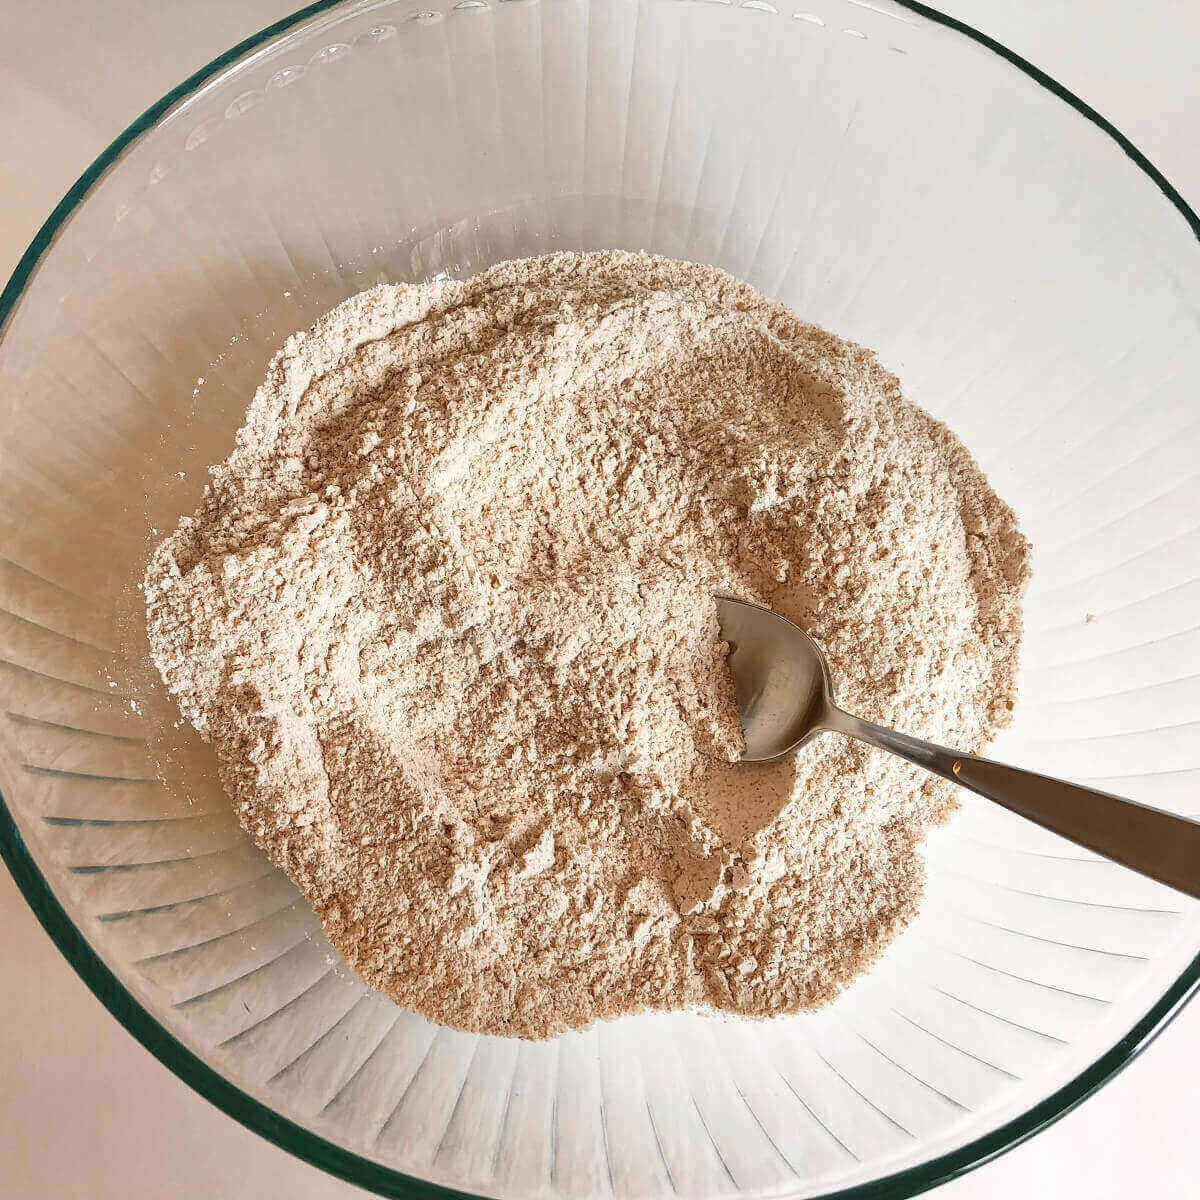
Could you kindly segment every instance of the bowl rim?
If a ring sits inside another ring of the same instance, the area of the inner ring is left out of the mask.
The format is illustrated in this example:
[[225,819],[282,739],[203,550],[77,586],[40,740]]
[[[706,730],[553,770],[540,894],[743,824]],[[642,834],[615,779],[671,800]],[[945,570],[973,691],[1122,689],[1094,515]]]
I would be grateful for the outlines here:
[[[279,1147],[337,1177],[381,1195],[422,1200],[487,1200],[483,1195],[462,1191],[393,1169],[344,1148],[285,1117],[220,1074],[167,1030],[132,994],[96,952],[55,895],[28,848],[0,790],[0,854],[38,921],[86,985],[123,1027],[172,1072],[221,1111]],[[933,1188],[988,1162],[1015,1147],[1067,1114],[1123,1069],[1170,1023],[1200,986],[1200,957],[1198,953],[1139,1021],[1107,1051],[1061,1088],[994,1130],[959,1147],[885,1177],[823,1194],[818,1200],[899,1200]],[[127,126],[84,171],[40,227],[0,294],[0,344],[9,319],[57,234],[106,172],[134,142],[222,70],[305,21],[340,6],[347,0],[315,0],[235,44],[175,86]],[[1107,134],[1182,216],[1200,244],[1200,216],[1137,146],[1098,111],[1030,61],[974,27],[916,0],[891,0],[895,4],[971,40],[999,56]]]

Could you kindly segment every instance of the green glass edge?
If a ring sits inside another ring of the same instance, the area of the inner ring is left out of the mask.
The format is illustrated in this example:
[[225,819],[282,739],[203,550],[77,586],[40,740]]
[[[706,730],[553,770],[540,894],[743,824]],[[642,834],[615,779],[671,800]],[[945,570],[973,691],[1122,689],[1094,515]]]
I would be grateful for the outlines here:
[[[436,1200],[482,1200],[475,1196],[394,1171],[338,1146],[283,1117],[232,1084],[184,1046],[141,1006],[99,957],[57,899],[29,851],[0,792],[0,854],[41,925],[81,978],[112,1015],[165,1066],[226,1114],[287,1151],[344,1180],[386,1196]],[[1182,1008],[1200,985],[1200,953],[1130,1032],[1071,1082],[992,1133],[920,1165],[883,1179],[828,1194],[820,1200],[899,1200],[925,1191],[994,1159],[1067,1114],[1136,1057]],[[343,0],[317,0],[245,39],[185,79],[128,126],[84,172],[41,226],[0,295],[0,338],[19,297],[56,234],[98,180],[132,142],[219,71],[303,21],[337,6]],[[1200,218],[1174,187],[1138,148],[1099,112],[1026,59],[971,26],[914,0],[894,0],[898,5],[973,40],[1009,62],[1109,135],[1177,210],[1200,242]]]

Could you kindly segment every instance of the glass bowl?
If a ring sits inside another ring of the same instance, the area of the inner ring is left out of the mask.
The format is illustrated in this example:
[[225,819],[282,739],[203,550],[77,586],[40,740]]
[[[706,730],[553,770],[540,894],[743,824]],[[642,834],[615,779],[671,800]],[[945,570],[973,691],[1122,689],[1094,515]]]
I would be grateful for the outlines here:
[[266,362],[283,338],[353,291],[379,281],[467,275],[500,259],[562,248],[639,247],[722,265],[812,320],[877,349],[913,398],[955,428],[1020,515],[1036,547],[1018,719],[995,753],[1181,812],[1196,811],[1200,766],[1200,321],[1200,222],[1138,152],[1090,109],[1014,55],[929,10],[847,0],[727,3],[440,0],[423,12],[387,3],[315,4],[232,50],[162,99],[90,168],[41,231],[0,301],[0,775],[3,853],[39,918],[98,996],[169,1067],[237,1119],[321,1166],[384,1194],[432,1194],[436,1186],[501,1197],[909,1195],[997,1154],[1069,1109],[1127,1060],[1187,997],[1200,974],[1200,906],[974,799],[928,843],[929,895],[922,914],[872,972],[821,1013],[760,1024],[696,1014],[637,1017],[535,1045],[438,1029],[365,989],[338,960],[294,889],[239,830],[202,746],[187,741],[139,659],[138,578],[149,541],[195,505],[209,463],[220,460]]

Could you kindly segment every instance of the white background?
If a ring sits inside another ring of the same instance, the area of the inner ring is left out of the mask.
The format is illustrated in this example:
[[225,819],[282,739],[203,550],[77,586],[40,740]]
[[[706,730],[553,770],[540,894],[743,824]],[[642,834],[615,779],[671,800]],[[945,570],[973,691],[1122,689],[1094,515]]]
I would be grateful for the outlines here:
[[[240,1200],[342,1200],[362,1193],[292,1158],[234,1123],[179,1082],[117,1025],[65,963],[29,912],[8,875],[0,868],[0,1199],[85,1197],[94,1200],[236,1197]],[[126,0],[0,0],[0,283],[5,279],[41,222],[88,163],[142,110],[206,61],[294,8],[288,0],[205,0],[157,4]],[[1162,169],[1194,207],[1200,209],[1200,2],[1185,0],[933,0],[934,4],[1016,49],[1107,115]],[[1196,1194],[1200,1183],[1200,1001],[1124,1073],[1057,1125],[995,1162],[936,1191],[937,1200],[1008,1200],[1013,1197],[1164,1200]]]

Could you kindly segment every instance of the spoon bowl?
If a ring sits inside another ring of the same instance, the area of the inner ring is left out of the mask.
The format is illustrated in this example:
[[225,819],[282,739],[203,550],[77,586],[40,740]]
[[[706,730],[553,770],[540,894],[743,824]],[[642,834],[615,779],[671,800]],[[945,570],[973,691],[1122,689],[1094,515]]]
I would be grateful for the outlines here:
[[729,597],[716,596],[716,605],[722,637],[730,646],[727,657],[746,746],[740,761],[747,763],[770,762],[785,757],[820,732],[835,693],[823,653],[807,633],[786,618],[765,608]]

